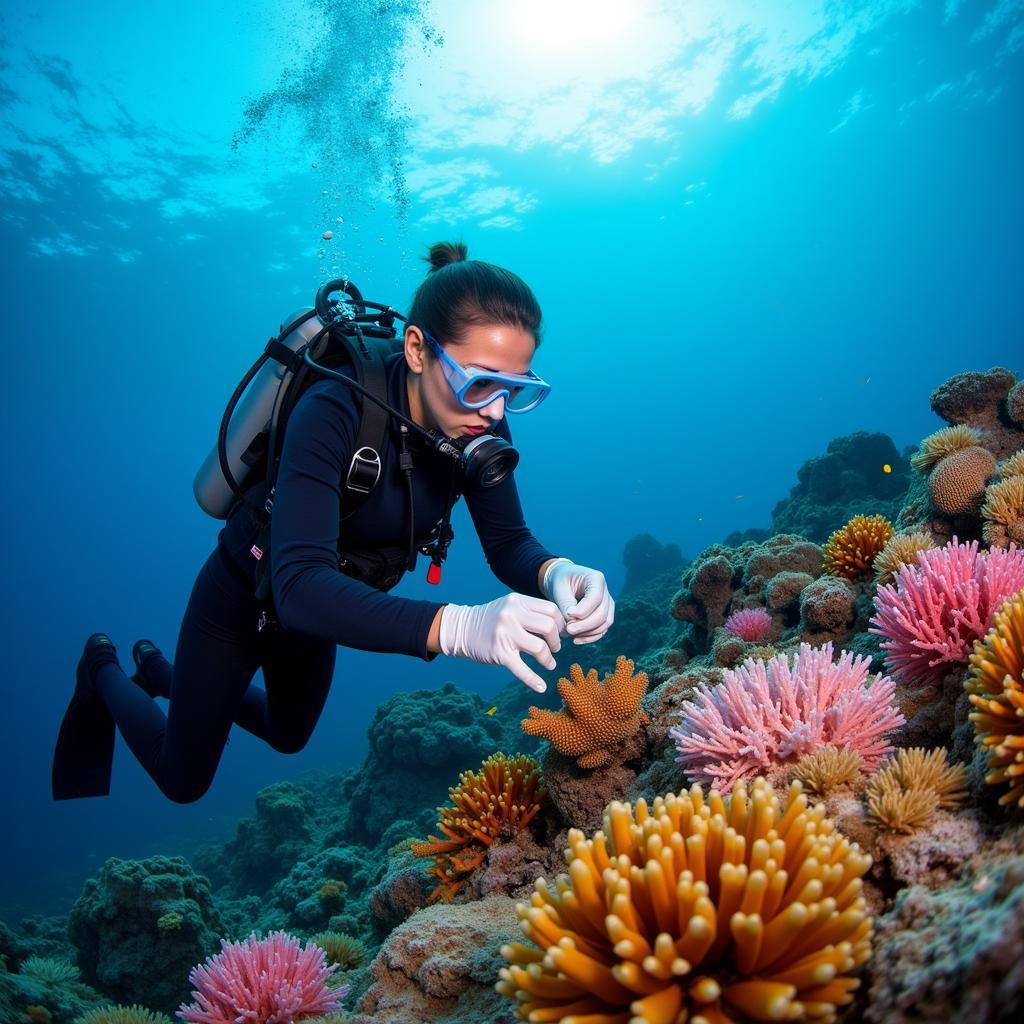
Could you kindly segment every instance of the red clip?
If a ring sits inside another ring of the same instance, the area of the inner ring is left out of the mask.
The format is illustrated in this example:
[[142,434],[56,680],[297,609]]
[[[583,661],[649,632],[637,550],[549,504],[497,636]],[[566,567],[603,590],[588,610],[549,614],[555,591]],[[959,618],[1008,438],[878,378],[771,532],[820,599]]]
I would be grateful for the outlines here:
[[426,579],[429,584],[439,584],[441,580],[441,564],[432,561],[428,568]]

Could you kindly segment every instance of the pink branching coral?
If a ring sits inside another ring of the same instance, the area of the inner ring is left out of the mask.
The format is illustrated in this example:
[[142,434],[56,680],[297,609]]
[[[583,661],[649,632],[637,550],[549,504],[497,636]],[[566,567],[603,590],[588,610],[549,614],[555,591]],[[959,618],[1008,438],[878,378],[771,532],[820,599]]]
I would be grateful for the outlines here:
[[868,677],[869,658],[843,651],[834,665],[832,643],[817,648],[802,643],[791,664],[783,653],[766,662],[749,659],[736,670],[724,669],[722,682],[715,687],[697,686],[692,700],[684,701],[678,713],[685,721],[669,731],[680,755],[676,758],[694,781],[728,792],[738,780],[751,778],[782,762],[794,761],[827,745],[859,752],[862,772],[870,774],[893,749],[885,734],[906,722],[892,702],[895,685],[887,676]]
[[985,635],[994,614],[1005,599],[1024,587],[1024,551],[1012,544],[1006,549],[997,548],[979,552],[977,541],[962,545],[956,538],[943,547],[919,552],[916,563],[901,565],[894,582],[879,589],[874,600],[876,610],[869,632],[882,636],[886,670],[902,681],[936,686],[952,668],[966,666],[975,641]]
[[725,621],[724,628],[731,633],[745,641],[757,643],[765,639],[772,624],[771,616],[765,608],[752,608],[734,612]]
[[201,1024],[288,1024],[305,1018],[338,1011],[349,986],[330,989],[325,982],[338,965],[328,965],[323,948],[311,943],[300,949],[299,939],[282,931],[269,933],[266,939],[257,939],[253,932],[244,943],[221,942],[222,952],[208,958],[206,962],[193,968],[189,976],[196,1002],[187,1008],[183,1003],[176,1014],[181,1020]]

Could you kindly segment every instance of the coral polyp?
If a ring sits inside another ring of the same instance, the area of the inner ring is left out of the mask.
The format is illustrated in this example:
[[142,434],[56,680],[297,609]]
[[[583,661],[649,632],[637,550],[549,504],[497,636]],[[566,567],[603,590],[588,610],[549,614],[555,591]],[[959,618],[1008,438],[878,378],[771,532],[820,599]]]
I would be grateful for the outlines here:
[[871,926],[860,887],[872,859],[834,829],[821,804],[811,807],[798,782],[791,785],[786,808],[762,777],[749,788],[739,782],[729,798],[694,785],[688,792],[655,797],[652,805],[611,802],[604,813],[604,828],[589,838],[575,828],[568,833],[567,872],[552,885],[539,878],[529,904],[517,904],[522,930],[533,945],[516,942],[501,948],[507,963],[496,990],[517,1003],[516,1012],[523,1021],[668,1024],[689,1020],[727,1024],[747,1020],[836,1019],[836,1009],[850,1002],[860,980],[851,976],[869,958]]

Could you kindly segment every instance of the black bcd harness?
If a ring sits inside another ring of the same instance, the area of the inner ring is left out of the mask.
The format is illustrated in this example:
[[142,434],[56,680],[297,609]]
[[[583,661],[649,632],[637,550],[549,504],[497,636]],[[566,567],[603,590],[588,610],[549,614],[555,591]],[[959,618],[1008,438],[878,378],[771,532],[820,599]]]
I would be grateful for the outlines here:
[[[306,357],[307,348],[317,365],[334,368],[352,366],[357,384],[386,404],[387,400],[386,357],[398,351],[390,309],[385,307],[373,326],[338,320],[328,323],[305,345],[294,351],[281,340],[308,317],[282,328],[280,335],[268,339],[263,356],[279,362],[292,376],[281,383],[288,387],[279,401],[280,408],[241,456],[241,461],[255,470],[266,469],[262,478],[239,490],[235,505],[243,504],[257,533],[250,552],[256,560],[256,599],[259,605],[259,632],[278,627],[271,593],[270,535],[274,498],[286,423],[300,397],[321,375]],[[408,447],[408,428],[400,422],[399,464],[408,482],[410,533],[408,544],[357,548],[338,543],[337,562],[338,570],[383,592],[393,588],[407,571],[414,570],[418,551],[430,557],[429,582],[440,582],[440,569],[455,534],[450,524],[451,511],[460,494],[458,464],[454,464],[443,517],[423,537],[414,537],[412,455]],[[380,479],[390,414],[376,402],[360,399],[361,414],[349,468],[341,482],[342,496],[338,538],[343,535],[341,524],[361,508]]]

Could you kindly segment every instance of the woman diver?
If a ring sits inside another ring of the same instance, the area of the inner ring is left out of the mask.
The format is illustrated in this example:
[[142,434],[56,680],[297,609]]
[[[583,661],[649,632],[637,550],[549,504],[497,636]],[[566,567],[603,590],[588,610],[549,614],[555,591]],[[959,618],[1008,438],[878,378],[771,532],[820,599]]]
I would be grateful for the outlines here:
[[[332,374],[305,389],[288,418],[273,491],[267,582],[272,602],[260,601],[258,581],[262,549],[254,540],[252,510],[245,501],[234,501],[215,548],[198,573],[181,623],[173,666],[152,642],[140,639],[133,647],[134,675],[122,671],[113,642],[103,632],[89,636],[77,667],[75,689],[61,725],[54,756],[52,783],[54,799],[108,795],[116,725],[132,752],[169,800],[185,803],[200,799],[212,782],[233,722],[285,754],[302,750],[320,717],[332,679],[337,645],[434,659],[438,653],[504,667],[536,691],[547,685],[521,658],[526,653],[550,671],[565,634],[581,645],[601,638],[613,622],[614,605],[602,573],[550,553],[534,538],[525,523],[513,474],[481,482],[447,457],[482,438],[510,449],[505,414],[533,409],[551,389],[529,369],[540,338],[541,310],[530,288],[514,272],[469,258],[464,244],[438,243],[429,250],[430,269],[415,294],[404,331],[404,346],[384,360],[389,417],[372,490],[357,510],[344,516],[344,485],[360,455],[355,451],[362,406],[357,391]],[[478,606],[399,598],[386,592],[415,563],[414,538],[434,537],[434,571],[451,536],[447,517],[462,492],[489,564],[510,594]],[[382,577],[365,555],[398,549],[404,555]],[[265,689],[250,683],[261,668]],[[153,698],[169,699],[167,715]],[[267,604],[277,618],[267,627]]]

